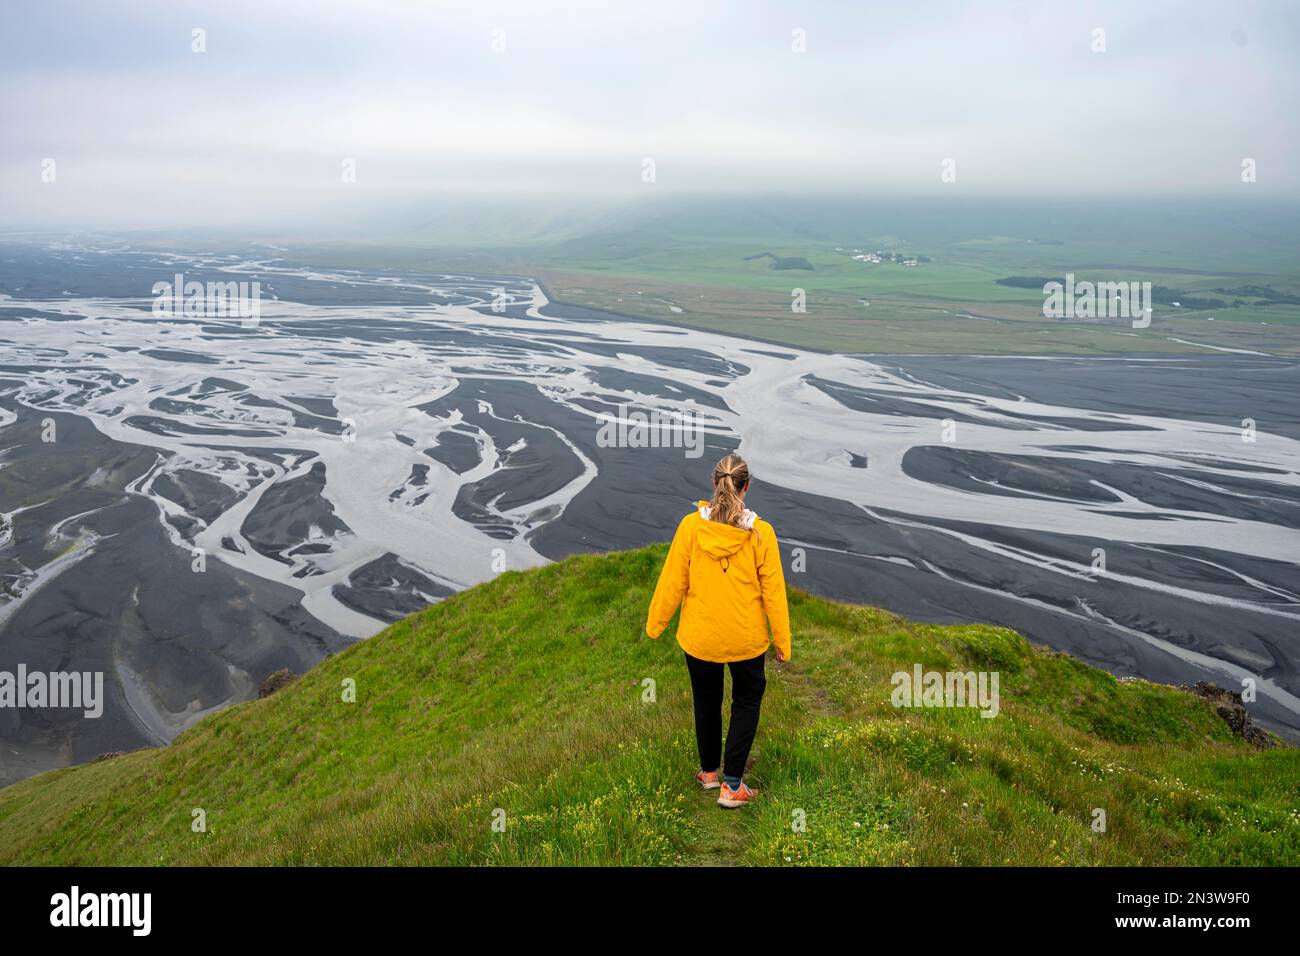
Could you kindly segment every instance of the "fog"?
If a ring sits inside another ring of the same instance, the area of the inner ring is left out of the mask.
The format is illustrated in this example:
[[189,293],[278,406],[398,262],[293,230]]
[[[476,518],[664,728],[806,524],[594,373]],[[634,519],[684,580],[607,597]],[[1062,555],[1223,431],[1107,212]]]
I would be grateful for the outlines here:
[[[128,228],[240,223],[332,222],[455,200],[624,200],[644,195],[778,191],[790,194],[1100,196],[1300,196],[1296,124],[1300,9],[1281,3],[986,3],[972,4],[716,3],[439,3],[77,2],[6,3],[0,53],[0,228],[94,225]],[[1241,183],[1242,160],[1255,160],[1257,182]]]

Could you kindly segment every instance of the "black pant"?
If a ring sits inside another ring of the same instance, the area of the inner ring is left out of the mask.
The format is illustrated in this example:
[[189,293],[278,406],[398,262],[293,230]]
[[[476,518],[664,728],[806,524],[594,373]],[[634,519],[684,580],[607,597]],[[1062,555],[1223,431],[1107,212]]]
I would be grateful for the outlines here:
[[[731,718],[727,736],[723,775],[730,777],[742,777],[758,726],[761,702],[765,689],[765,655],[761,654],[751,659],[729,663],[733,681]],[[722,745],[721,711],[724,681],[724,664],[706,661],[685,654],[692,685],[696,732],[701,768],[709,772],[719,767]]]

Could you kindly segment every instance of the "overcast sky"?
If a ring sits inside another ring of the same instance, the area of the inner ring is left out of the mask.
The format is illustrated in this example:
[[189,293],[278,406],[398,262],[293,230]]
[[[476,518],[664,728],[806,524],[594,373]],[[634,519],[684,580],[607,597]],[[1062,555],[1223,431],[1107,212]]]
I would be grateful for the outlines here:
[[[0,28],[0,227],[40,223],[139,226],[297,217],[341,202],[391,205],[444,196],[631,196],[647,190],[922,194],[1109,195],[1142,194],[1300,196],[1300,4],[1243,0],[1083,2],[708,2],[398,2],[114,0],[3,0]],[[1241,186],[1242,159],[1256,160],[1258,183]],[[941,183],[943,160],[955,159],[956,183]],[[192,52],[194,29],[205,30],[206,53]],[[355,160],[356,183],[343,183],[343,160]],[[655,160],[655,183],[641,181],[645,158]],[[54,183],[41,182],[46,159],[54,159]],[[794,52],[795,30],[805,31],[807,52]],[[1104,30],[1105,52],[1094,52],[1095,29]]]

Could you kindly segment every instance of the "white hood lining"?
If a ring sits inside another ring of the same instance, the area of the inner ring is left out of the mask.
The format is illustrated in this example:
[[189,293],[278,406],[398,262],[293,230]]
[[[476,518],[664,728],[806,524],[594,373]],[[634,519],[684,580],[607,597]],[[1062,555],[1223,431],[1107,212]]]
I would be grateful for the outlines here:
[[[741,514],[739,522],[737,526],[747,531],[752,531],[754,523],[758,518],[757,514],[746,508]],[[700,506],[699,513],[704,520],[710,520],[711,506],[709,505]]]

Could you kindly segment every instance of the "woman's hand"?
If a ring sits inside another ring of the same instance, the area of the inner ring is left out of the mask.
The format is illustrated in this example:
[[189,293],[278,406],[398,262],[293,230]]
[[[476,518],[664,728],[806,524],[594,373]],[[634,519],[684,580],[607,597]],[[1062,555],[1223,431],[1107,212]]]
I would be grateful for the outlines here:
[[782,663],[786,662],[786,658],[779,648],[775,648],[775,656],[777,661]]

